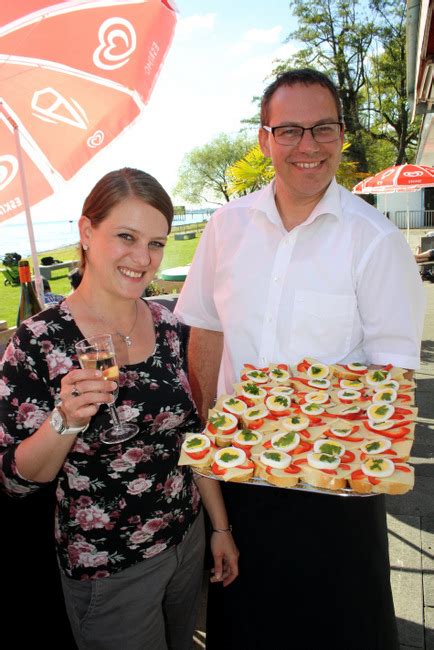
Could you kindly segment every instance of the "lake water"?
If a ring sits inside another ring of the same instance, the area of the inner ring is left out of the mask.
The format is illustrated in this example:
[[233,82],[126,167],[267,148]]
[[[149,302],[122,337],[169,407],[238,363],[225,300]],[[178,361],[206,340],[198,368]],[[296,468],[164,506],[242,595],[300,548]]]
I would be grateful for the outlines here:
[[[34,219],[33,226],[37,250],[39,252],[47,251],[77,243],[79,238],[77,220],[73,221],[64,220],[54,219]],[[22,217],[0,223],[0,259],[8,252],[16,252],[25,257],[31,253],[26,222]],[[198,223],[206,221],[214,210],[200,209],[188,212],[184,215],[176,215],[173,224],[174,226]]]

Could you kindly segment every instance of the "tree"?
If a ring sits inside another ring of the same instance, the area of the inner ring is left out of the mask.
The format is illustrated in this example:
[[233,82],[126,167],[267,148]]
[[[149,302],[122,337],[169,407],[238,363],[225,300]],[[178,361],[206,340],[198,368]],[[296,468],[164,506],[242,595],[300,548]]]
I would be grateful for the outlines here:
[[[370,0],[369,13],[367,5],[357,0],[318,0],[314,3],[303,0],[291,0],[291,8],[298,21],[298,28],[288,36],[287,40],[295,38],[302,43],[302,47],[290,60],[280,62],[273,71],[274,75],[294,67],[313,67],[326,73],[335,81],[340,91],[347,138],[351,145],[351,156],[361,172],[378,171],[372,165],[373,161],[381,159],[380,168],[410,158],[416,141],[417,123],[410,126],[406,90],[405,28],[406,7],[404,2],[393,0]],[[378,156],[377,150],[381,142],[382,156]]]
[[224,134],[220,134],[208,144],[194,149],[185,155],[181,165],[177,184],[173,190],[175,194],[193,203],[199,203],[203,201],[221,203],[222,199],[229,201],[228,185],[230,181],[228,175],[228,168],[235,162],[243,157],[251,147],[253,138],[245,133],[241,132],[234,137]]
[[405,5],[385,0],[372,0],[372,5],[382,17],[383,23],[379,35],[379,52],[371,57],[371,72],[369,76],[369,102],[367,110],[371,123],[367,125],[370,134],[376,142],[388,143],[393,146],[395,153],[395,164],[413,160],[416,148],[420,122],[419,117],[410,124],[410,118],[406,87],[406,16]]

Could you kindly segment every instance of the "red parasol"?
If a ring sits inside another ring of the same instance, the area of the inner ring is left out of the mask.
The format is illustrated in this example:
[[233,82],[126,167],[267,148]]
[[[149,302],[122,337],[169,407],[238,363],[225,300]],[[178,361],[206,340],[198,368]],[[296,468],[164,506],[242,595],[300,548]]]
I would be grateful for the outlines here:
[[[138,117],[149,97],[172,38],[176,21],[174,2],[167,0],[70,0],[56,3],[45,0],[19,0],[19,2],[2,2],[0,8],[0,88],[0,222],[27,210],[30,240],[32,236],[29,207],[50,195],[63,182],[69,179]],[[20,179],[20,173],[25,175],[28,197]],[[36,251],[31,241],[32,252],[36,261]]]
[[[434,168],[428,166],[412,164],[403,164],[389,167],[366,179],[358,183],[353,187],[352,192],[358,194],[384,194],[396,192],[410,192],[417,191],[424,188],[434,186]],[[407,240],[409,236],[409,221],[408,200],[407,203]]]
[[434,168],[422,165],[410,164],[392,166],[363,181],[363,188],[362,193],[378,193],[400,191],[408,191],[421,189],[425,187],[429,187],[434,186]]

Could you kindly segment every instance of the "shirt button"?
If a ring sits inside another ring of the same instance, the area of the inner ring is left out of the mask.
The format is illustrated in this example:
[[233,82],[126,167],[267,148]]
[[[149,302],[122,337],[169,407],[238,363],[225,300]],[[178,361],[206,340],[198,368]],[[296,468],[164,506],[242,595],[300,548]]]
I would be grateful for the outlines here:
[[279,280],[279,276],[275,276],[273,279],[276,284]]
[[273,317],[270,315],[268,316],[267,317],[267,322],[271,323],[273,321]]

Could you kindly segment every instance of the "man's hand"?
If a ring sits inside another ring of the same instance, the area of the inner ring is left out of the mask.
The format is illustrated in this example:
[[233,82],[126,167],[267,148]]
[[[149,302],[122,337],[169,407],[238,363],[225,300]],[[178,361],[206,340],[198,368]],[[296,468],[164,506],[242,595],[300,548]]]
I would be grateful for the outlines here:
[[211,549],[214,560],[214,567],[212,570],[213,575],[210,580],[212,582],[222,582],[223,586],[225,587],[232,583],[238,575],[238,561],[239,553],[230,531],[224,532],[213,532],[211,538]]

